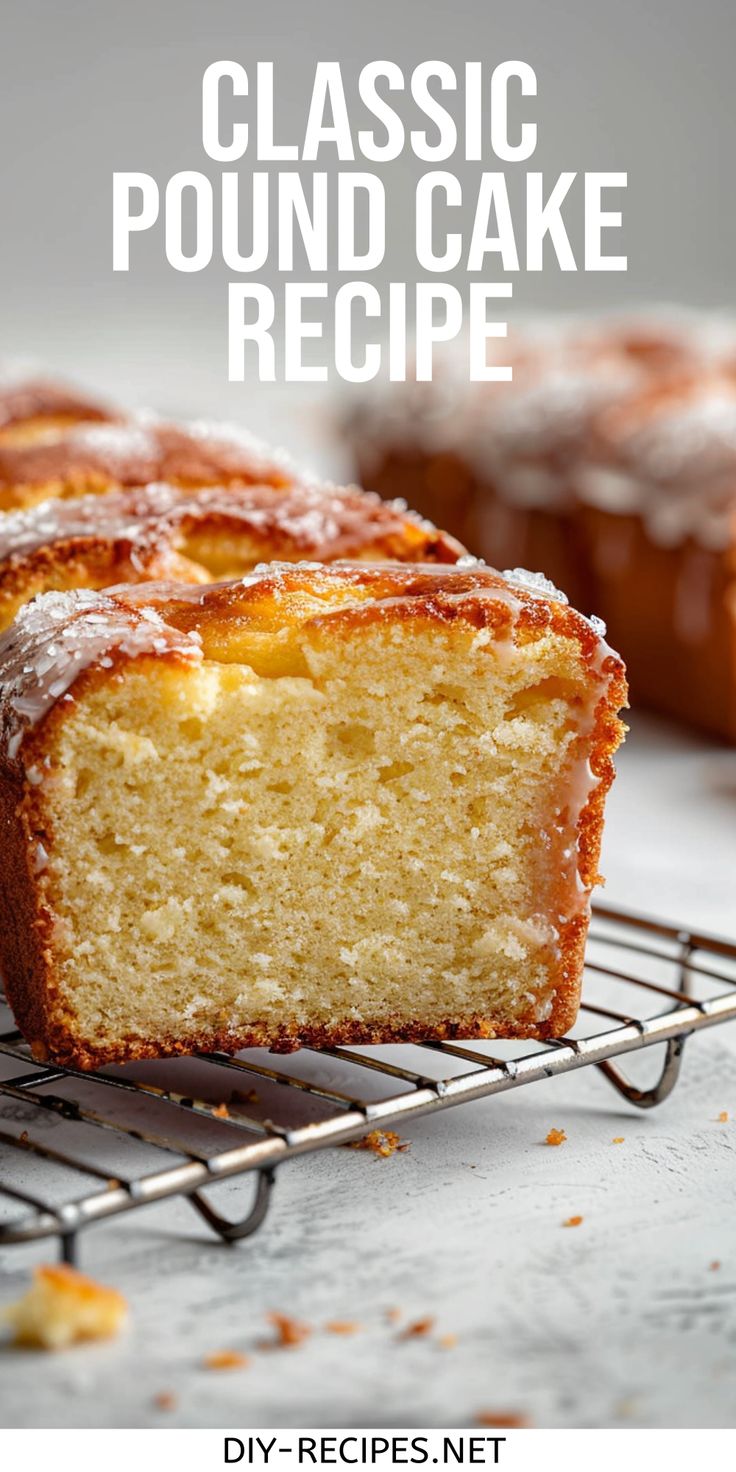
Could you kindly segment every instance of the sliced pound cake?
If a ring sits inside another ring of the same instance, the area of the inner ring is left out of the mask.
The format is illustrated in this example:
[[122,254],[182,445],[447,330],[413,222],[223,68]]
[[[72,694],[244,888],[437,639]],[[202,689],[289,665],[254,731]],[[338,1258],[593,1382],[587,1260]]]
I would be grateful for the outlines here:
[[0,958],[11,1006],[36,1056],[82,1066],[189,1051],[468,1037],[561,1035],[577,1015],[591,887],[597,882],[604,803],[622,730],[625,672],[596,627],[529,575],[496,573],[482,566],[321,565],[269,564],[242,581],[203,588],[152,584],[106,592],[47,593],[25,606],[0,640],[2,863],[0,871]]

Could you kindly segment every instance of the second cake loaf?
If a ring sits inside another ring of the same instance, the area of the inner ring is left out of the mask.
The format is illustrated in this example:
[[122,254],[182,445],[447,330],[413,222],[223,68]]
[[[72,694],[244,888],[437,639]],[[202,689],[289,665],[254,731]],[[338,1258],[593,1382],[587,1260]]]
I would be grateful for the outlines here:
[[406,510],[403,503],[389,503],[359,489],[296,483],[280,489],[267,484],[186,489],[162,483],[74,499],[45,501],[23,511],[0,514],[0,629],[10,622],[22,604],[38,593],[158,580],[204,583],[241,576],[263,560],[309,560],[328,562],[346,558],[380,561],[455,563],[465,551],[457,541]]

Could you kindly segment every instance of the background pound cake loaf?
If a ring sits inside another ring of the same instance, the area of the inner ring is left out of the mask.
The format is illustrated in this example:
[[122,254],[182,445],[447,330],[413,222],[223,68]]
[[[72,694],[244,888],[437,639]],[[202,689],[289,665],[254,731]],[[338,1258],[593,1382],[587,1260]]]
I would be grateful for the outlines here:
[[243,581],[201,588],[149,585],[107,592],[48,593],[25,606],[0,641],[3,863],[0,873],[0,958],[11,1006],[36,1055],[88,1068],[108,1062],[209,1048],[276,1047],[433,1038],[560,1035],[577,1015],[590,890],[597,880],[604,802],[623,728],[617,714],[625,698],[624,669],[595,626],[526,574],[496,574],[485,567],[301,564],[265,566]]
[[50,500],[23,511],[0,514],[0,629],[7,625],[24,602],[40,593],[157,580],[205,583],[242,576],[261,561],[310,559],[325,562],[346,559],[455,563],[465,552],[460,543],[406,510],[403,503],[390,503],[356,488],[296,484],[282,488],[265,485],[206,487],[191,491],[160,483],[144,487],[69,500]]
[[359,406],[345,426],[361,482],[385,496],[403,495],[421,512],[460,537],[470,550],[498,566],[521,564],[541,570],[565,591],[577,607],[599,611],[626,662],[634,700],[736,742],[736,328],[709,318],[683,314],[670,320],[656,316],[635,321],[525,329],[498,347],[515,374],[511,383],[471,384],[449,357],[431,384],[393,384]]
[[180,424],[161,420],[150,413],[143,413],[119,423],[79,425],[50,442],[0,446],[0,510],[22,509],[51,498],[71,498],[160,481],[189,489],[203,486],[264,483],[280,486],[292,483],[295,469],[283,453],[270,450],[240,426],[207,421]]
[[111,421],[117,417],[114,412],[90,397],[83,391],[33,372],[26,367],[0,362],[0,447],[23,446],[58,438],[76,425]]

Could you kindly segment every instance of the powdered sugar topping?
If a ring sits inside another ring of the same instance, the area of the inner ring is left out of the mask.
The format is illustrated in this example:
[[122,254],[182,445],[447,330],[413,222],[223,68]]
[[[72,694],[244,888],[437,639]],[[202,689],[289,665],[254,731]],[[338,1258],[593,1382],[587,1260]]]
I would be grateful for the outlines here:
[[71,593],[46,593],[23,607],[9,629],[0,638],[0,753],[12,761],[17,758],[26,732],[34,728],[58,701],[67,697],[79,673],[94,666],[109,667],[116,651],[131,659],[146,654],[174,653],[185,660],[197,663],[202,657],[201,642],[197,633],[184,633],[169,626],[154,608],[143,605],[133,607],[122,599],[82,589]]
[[101,457],[113,468],[124,467],[131,458],[150,458],[157,453],[157,443],[152,429],[142,422],[130,421],[121,423],[86,424],[72,429],[65,438],[68,445],[85,453]]
[[68,499],[52,499],[0,518],[0,561],[30,555],[39,548],[86,537],[96,542],[127,542],[138,548],[170,541],[178,527],[191,528],[213,519],[282,547],[285,543],[329,560],[392,536],[403,538],[410,527],[417,527],[430,536],[437,534],[433,526],[408,513],[403,502],[388,502],[355,488],[296,484],[277,489],[269,485],[213,486],[186,492],[161,481],[142,487]]
[[567,596],[555,586],[553,582],[542,573],[529,571],[523,568],[518,567],[513,569],[506,570],[500,575],[510,583],[521,587],[534,596],[549,598],[564,604],[568,603]]

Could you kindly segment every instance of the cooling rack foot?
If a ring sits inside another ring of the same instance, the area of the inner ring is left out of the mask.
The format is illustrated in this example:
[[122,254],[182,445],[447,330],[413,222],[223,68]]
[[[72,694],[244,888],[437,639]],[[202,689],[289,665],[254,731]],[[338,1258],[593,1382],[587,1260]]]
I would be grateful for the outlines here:
[[240,1221],[232,1222],[218,1212],[200,1191],[193,1192],[188,1199],[214,1232],[224,1241],[232,1243],[252,1235],[261,1225],[267,1213],[275,1174],[272,1170],[260,1170],[258,1174],[255,1197],[248,1215]]
[[677,1081],[680,1071],[686,1038],[680,1036],[668,1041],[666,1045],[662,1071],[656,1083],[648,1089],[640,1090],[630,1083],[618,1067],[608,1061],[603,1061],[597,1064],[598,1068],[622,1096],[630,1103],[641,1109],[648,1109],[656,1106],[669,1096]]
[[78,1254],[77,1233],[67,1233],[62,1235],[59,1240],[60,1245],[59,1256],[61,1262],[73,1266],[77,1266]]

